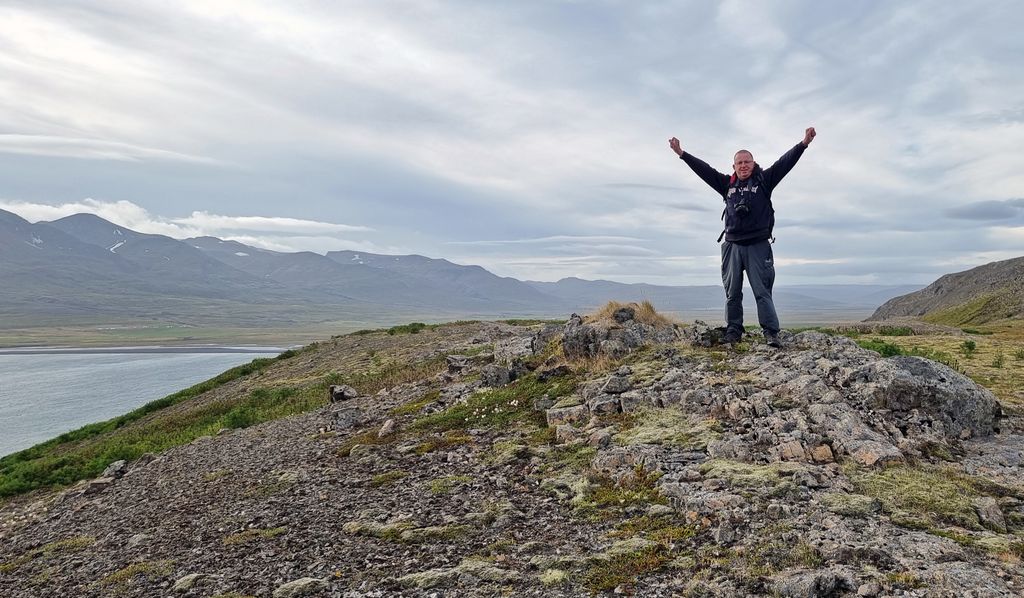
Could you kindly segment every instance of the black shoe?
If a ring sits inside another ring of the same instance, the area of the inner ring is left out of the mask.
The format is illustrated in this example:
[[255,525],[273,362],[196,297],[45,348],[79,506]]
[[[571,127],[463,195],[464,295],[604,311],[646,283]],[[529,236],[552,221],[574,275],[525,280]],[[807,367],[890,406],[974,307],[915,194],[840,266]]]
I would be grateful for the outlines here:
[[724,334],[722,341],[725,344],[732,344],[740,342],[742,337],[742,333],[733,330],[729,330]]
[[766,334],[766,341],[768,346],[781,349],[783,345],[778,335],[779,334]]

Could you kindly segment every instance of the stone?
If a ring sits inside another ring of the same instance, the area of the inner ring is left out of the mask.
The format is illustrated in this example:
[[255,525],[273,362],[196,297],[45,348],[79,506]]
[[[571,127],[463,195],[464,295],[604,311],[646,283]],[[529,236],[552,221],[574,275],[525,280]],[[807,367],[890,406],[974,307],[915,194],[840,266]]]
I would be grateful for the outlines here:
[[382,425],[377,435],[378,438],[383,438],[393,433],[396,427],[396,423],[394,419],[387,419]]
[[985,496],[974,499],[974,507],[979,519],[983,526],[993,531],[1001,533],[1007,533],[1007,527],[1005,518],[995,498]]
[[315,578],[303,578],[286,583],[278,587],[273,593],[273,598],[295,598],[303,596],[310,596],[323,591],[329,587],[327,580]]
[[583,436],[584,432],[580,429],[568,424],[560,424],[555,427],[555,443],[562,444],[570,443],[579,439]]
[[621,405],[618,399],[611,395],[600,395],[589,401],[588,406],[591,412],[595,414],[612,414],[621,412]]
[[715,542],[721,545],[728,545],[735,541],[736,537],[736,532],[732,527],[727,524],[723,523],[714,531],[713,535]]
[[576,406],[550,409],[545,412],[548,427],[553,427],[562,424],[568,424],[581,423],[587,421],[590,417],[589,409],[584,404]]
[[571,374],[572,370],[567,366],[563,364],[552,368],[546,369],[540,372],[537,377],[539,382],[546,382],[552,378],[561,377]]
[[470,357],[463,355],[449,355],[446,359],[446,363],[448,372],[454,374],[460,374],[469,367]]
[[500,365],[494,364],[489,364],[482,367],[480,373],[480,381],[482,386],[489,387],[501,387],[510,383],[511,379],[511,373],[509,369]]
[[172,591],[178,593],[183,593],[189,591],[206,579],[210,577],[209,575],[195,573],[197,574],[188,574],[178,579],[172,587]]
[[799,440],[792,440],[779,445],[778,449],[781,460],[794,461],[804,461],[806,457],[803,446]]
[[811,449],[811,459],[817,463],[829,463],[834,461],[834,456],[830,447],[826,444],[822,444]]
[[880,584],[876,582],[868,582],[860,585],[857,590],[857,596],[868,598],[873,598],[877,596],[882,592],[882,588]]
[[87,495],[99,493],[106,489],[114,483],[114,478],[106,477],[100,477],[88,482],[82,491],[82,494]]
[[121,478],[127,471],[127,462],[124,460],[118,460],[113,462],[105,468],[101,476],[107,478]]
[[651,404],[651,402],[642,392],[634,390],[630,390],[618,396],[621,408],[624,413],[631,413],[636,411],[642,407]]
[[350,429],[357,426],[362,422],[363,416],[362,411],[356,407],[347,407],[333,412],[331,417],[333,429],[338,431]]
[[328,389],[328,396],[331,403],[350,400],[360,396],[356,389],[348,385],[331,385]]
[[601,393],[612,394],[620,394],[632,389],[632,384],[627,376],[614,375],[609,377],[601,389]]
[[533,343],[532,337],[512,337],[510,338],[502,339],[495,342],[494,357],[495,363],[506,367],[511,368],[520,363],[534,354]]
[[588,444],[592,447],[600,449],[600,448],[604,448],[610,445],[612,438],[611,433],[606,430],[599,430],[592,433],[588,438]]
[[130,537],[126,544],[126,548],[133,549],[143,544],[152,538],[152,536],[148,534],[142,533],[137,533]]
[[854,583],[847,575],[828,570],[821,570],[817,571],[799,571],[783,573],[775,580],[774,589],[781,596],[796,598],[836,598],[853,589]]

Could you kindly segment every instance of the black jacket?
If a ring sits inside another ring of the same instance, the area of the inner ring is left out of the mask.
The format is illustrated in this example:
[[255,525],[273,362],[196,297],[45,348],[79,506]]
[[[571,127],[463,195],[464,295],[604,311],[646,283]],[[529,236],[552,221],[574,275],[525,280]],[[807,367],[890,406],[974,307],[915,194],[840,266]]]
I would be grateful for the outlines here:
[[742,182],[734,175],[727,175],[719,172],[705,162],[686,152],[680,157],[697,175],[723,197],[726,205],[723,217],[725,224],[724,234],[726,241],[744,244],[750,244],[771,238],[774,225],[774,211],[771,200],[772,191],[796,164],[806,147],[802,143],[798,143],[775,162],[770,168],[762,170],[756,163],[752,175]]

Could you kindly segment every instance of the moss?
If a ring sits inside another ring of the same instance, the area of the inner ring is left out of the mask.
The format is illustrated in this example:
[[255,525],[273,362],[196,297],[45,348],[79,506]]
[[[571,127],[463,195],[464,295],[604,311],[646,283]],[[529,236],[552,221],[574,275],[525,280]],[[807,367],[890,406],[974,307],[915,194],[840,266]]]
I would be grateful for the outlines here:
[[436,435],[432,435],[415,447],[416,454],[422,455],[436,451],[449,449],[453,447],[472,443],[474,438],[458,430],[451,430],[442,434]]
[[759,465],[720,459],[715,459],[702,464],[699,469],[705,478],[720,478],[726,480],[734,488],[753,490],[758,490],[760,494],[772,497],[781,497],[795,491],[796,487],[791,478],[795,473],[805,468],[797,463],[780,462],[763,465]]
[[569,577],[566,571],[559,569],[547,569],[538,577],[541,584],[548,587],[562,585],[567,582]]
[[672,560],[672,554],[661,544],[628,553],[620,554],[609,560],[593,564],[584,574],[582,580],[584,587],[593,593],[610,591],[620,586],[635,584],[638,578],[659,570]]
[[615,435],[612,439],[619,445],[649,444],[678,446],[683,450],[701,450],[706,449],[708,442],[722,437],[716,429],[718,423],[713,420],[696,419],[676,409],[644,409],[634,414],[631,427]]
[[580,473],[589,466],[597,452],[595,448],[582,444],[571,444],[555,445],[544,455],[544,459],[539,472],[548,477],[559,474],[568,473]]
[[973,505],[973,500],[980,495],[976,486],[976,482],[966,475],[947,468],[925,466],[919,467],[895,466],[879,471],[856,471],[850,476],[858,491],[879,500],[885,512],[891,515],[894,522],[904,526],[925,529],[948,523],[970,529],[980,530],[981,526]]
[[439,478],[432,480],[429,484],[429,489],[432,494],[447,494],[453,491],[457,486],[474,481],[472,477],[464,475],[454,475]]
[[389,485],[396,481],[405,478],[409,473],[401,470],[394,470],[375,476],[371,479],[370,484],[373,487],[380,487]]
[[881,505],[878,499],[872,497],[859,494],[833,493],[829,493],[821,496],[821,501],[826,508],[830,511],[837,514],[849,517],[866,517],[881,510]]
[[138,576],[152,578],[168,576],[172,571],[174,561],[166,560],[160,561],[146,561],[131,564],[95,582],[93,586],[104,586],[123,585],[128,583],[134,578]]
[[597,509],[605,509],[620,510],[636,505],[667,504],[667,500],[656,487],[656,482],[661,477],[659,473],[647,470],[641,466],[637,466],[631,473],[621,478],[618,482],[606,475],[594,474],[587,476],[586,483],[577,488],[577,495],[573,501],[579,511],[591,511]]
[[627,537],[640,536],[653,541],[664,544],[672,544],[695,537],[700,531],[698,526],[686,524],[681,526],[673,517],[653,517],[646,515],[627,520],[618,524],[613,532],[609,535],[613,537]]
[[285,533],[287,530],[286,526],[269,529],[250,529],[239,533],[226,536],[222,542],[226,545],[234,545],[245,544],[264,539],[271,539]]
[[411,428],[439,431],[475,428],[512,428],[523,424],[536,428],[546,425],[543,414],[532,409],[533,401],[546,394],[554,399],[571,394],[576,386],[576,380],[572,377],[555,378],[541,383],[535,375],[529,374],[502,388],[480,390],[471,395],[465,403],[457,404],[442,412],[421,417],[413,422]]
[[472,528],[466,525],[447,525],[443,526],[432,526],[419,528],[409,529],[402,532],[399,537],[404,542],[415,543],[451,541],[471,534]]

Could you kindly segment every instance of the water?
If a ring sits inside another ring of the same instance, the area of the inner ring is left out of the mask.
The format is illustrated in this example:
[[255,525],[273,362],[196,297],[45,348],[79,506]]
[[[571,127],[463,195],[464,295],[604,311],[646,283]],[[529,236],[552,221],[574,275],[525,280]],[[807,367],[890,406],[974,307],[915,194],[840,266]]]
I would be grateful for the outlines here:
[[102,421],[128,412],[144,404],[213,377],[226,370],[256,358],[274,356],[282,350],[264,347],[261,353],[234,348],[192,349],[169,349],[151,348],[139,350],[105,349],[100,352],[65,352],[45,351],[35,354],[16,354],[12,352],[0,352],[0,456],[15,452],[87,424]]

